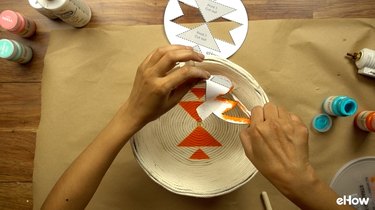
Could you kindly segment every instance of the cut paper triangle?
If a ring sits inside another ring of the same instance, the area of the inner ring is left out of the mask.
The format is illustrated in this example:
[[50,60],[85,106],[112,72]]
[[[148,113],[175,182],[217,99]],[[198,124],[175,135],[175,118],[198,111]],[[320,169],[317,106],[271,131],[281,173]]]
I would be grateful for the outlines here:
[[206,22],[209,22],[221,17],[229,13],[236,11],[236,9],[230,7],[210,0],[196,0],[196,2],[202,15]]
[[196,97],[197,95],[197,98],[201,99],[205,94],[206,90],[205,88],[192,88],[191,91]]
[[191,155],[190,159],[202,160],[203,159],[209,159],[209,157],[203,150],[199,149]]
[[220,50],[217,44],[208,27],[207,24],[203,24],[199,26],[190,30],[184,32],[177,35],[177,37],[181,38],[199,45],[203,46],[212,50],[220,52]]
[[222,146],[223,145],[219,142],[201,126],[199,126],[193,130],[193,132],[188,135],[178,146],[185,147],[208,146],[210,146],[214,147],[218,146]]
[[204,102],[198,101],[181,101],[179,104],[186,112],[198,122],[201,122],[202,120],[199,116],[196,110],[198,106],[199,106]]

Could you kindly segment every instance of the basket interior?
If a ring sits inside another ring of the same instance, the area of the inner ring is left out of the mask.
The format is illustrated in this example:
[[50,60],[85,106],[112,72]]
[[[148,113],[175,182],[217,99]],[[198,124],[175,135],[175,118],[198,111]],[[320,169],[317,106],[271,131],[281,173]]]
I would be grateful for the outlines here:
[[[229,124],[212,114],[201,123],[197,118],[194,112],[197,106],[204,102],[204,90],[205,84],[198,84],[184,96],[180,103],[160,118],[150,123],[134,136],[132,143],[133,152],[140,165],[153,180],[174,193],[198,197],[211,197],[227,193],[246,183],[257,171],[245,155],[239,137],[240,130],[248,125]],[[262,105],[267,101],[267,97],[251,75],[241,68],[227,61],[225,63],[220,60],[207,60],[202,63],[196,64],[199,68],[203,68],[213,74],[225,75],[235,84],[233,92],[249,110],[256,105]],[[244,116],[240,109],[234,109],[229,114],[235,116]]]

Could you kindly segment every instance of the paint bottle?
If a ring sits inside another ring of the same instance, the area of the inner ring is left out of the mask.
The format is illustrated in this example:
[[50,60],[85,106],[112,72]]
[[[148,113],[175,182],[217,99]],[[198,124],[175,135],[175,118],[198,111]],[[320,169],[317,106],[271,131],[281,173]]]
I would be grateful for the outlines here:
[[88,24],[91,18],[91,10],[89,6],[82,0],[38,0],[39,4],[44,8],[50,11],[65,22],[75,27],[82,27]]
[[361,52],[356,52],[352,54],[351,53],[347,53],[347,57],[348,56],[353,60],[354,60],[356,65],[358,69],[358,73],[363,75],[373,77],[375,78],[375,51],[367,48],[365,48],[360,51]]
[[355,116],[354,123],[356,126],[362,130],[371,132],[375,132],[375,111],[363,111],[361,112],[360,112]]
[[31,48],[30,47],[16,41],[7,39],[1,39],[0,42],[0,58],[19,63],[24,64],[30,61],[32,57],[33,53]]
[[35,22],[21,15],[20,13],[9,10],[6,10],[0,13],[0,25],[5,29],[11,32],[12,33],[17,34],[23,37],[28,37],[32,36],[35,32],[36,30],[36,26]]
[[356,101],[352,98],[345,96],[330,96],[325,99],[322,105],[324,111],[328,114],[334,116],[338,116],[343,117],[350,116],[355,114],[358,106]]
[[39,4],[38,0],[29,0],[29,3],[31,7],[32,7],[41,14],[51,19],[56,19],[59,18],[55,15],[54,15],[52,11],[46,9]]

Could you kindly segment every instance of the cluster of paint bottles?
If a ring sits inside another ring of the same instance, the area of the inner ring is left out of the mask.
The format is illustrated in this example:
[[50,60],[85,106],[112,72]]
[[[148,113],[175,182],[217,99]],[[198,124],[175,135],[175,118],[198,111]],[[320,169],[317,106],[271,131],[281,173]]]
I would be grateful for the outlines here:
[[[36,10],[45,16],[51,19],[55,19],[59,18],[65,22],[75,27],[82,27],[88,24],[91,18],[91,8],[82,0],[29,0],[29,4]],[[36,31],[36,25],[34,21],[15,11],[9,10],[5,10],[0,13],[0,26],[6,30],[21,37],[26,38],[33,36]],[[8,39],[0,39],[0,58],[23,64],[29,62],[33,56],[33,52],[31,48],[17,41]]]
[[[26,38],[30,37],[35,34],[36,26],[35,22],[17,12],[9,10],[5,10],[0,13],[0,23],[1,27],[12,33],[20,36]],[[6,39],[0,39],[0,58],[19,63],[24,64],[29,62],[33,56],[33,52],[30,47],[19,42],[14,40]]]
[[[338,117],[346,117],[355,115],[357,111],[358,107],[356,100],[347,96],[329,96],[323,101],[322,108],[324,112],[323,114],[320,114],[314,117],[312,124],[314,129],[319,132],[325,132],[329,130],[332,126],[332,120],[331,116]],[[375,111],[362,111],[355,116],[354,123],[357,127],[365,131],[375,132]]]

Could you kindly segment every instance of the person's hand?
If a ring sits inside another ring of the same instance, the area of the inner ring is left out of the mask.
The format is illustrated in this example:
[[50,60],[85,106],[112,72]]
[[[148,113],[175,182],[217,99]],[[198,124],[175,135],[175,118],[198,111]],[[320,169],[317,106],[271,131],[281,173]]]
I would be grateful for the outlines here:
[[258,170],[282,192],[287,193],[295,187],[297,188],[313,179],[314,171],[310,164],[308,157],[308,131],[306,127],[296,115],[287,112],[286,110],[271,103],[267,103],[263,108],[258,106],[252,109],[251,125],[242,131],[240,136],[245,152],[247,156]]
[[175,45],[168,46],[159,48],[150,54],[139,66],[131,93],[126,104],[126,111],[131,114],[132,120],[136,120],[140,127],[157,118],[169,110],[178,103],[181,99],[196,83],[202,79],[208,79],[210,75],[207,71],[202,70],[192,66],[185,66],[181,68],[173,69],[176,65],[177,62],[195,61],[199,62],[203,61],[204,57],[202,54],[197,53],[190,47]]

